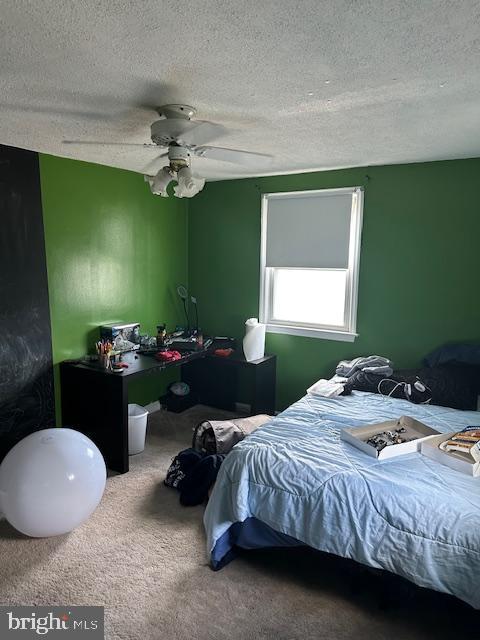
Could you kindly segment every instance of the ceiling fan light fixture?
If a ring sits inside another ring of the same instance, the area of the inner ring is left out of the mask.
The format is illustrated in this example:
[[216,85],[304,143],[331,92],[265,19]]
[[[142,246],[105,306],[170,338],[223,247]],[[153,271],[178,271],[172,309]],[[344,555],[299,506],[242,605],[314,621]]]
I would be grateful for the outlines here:
[[64,144],[78,144],[107,146],[112,145],[121,145],[148,148],[167,148],[159,156],[145,166],[144,171],[150,171],[150,167],[158,167],[158,163],[168,157],[169,165],[162,168],[155,176],[145,174],[145,181],[149,183],[152,194],[168,197],[167,188],[172,180],[179,182],[174,190],[175,196],[181,198],[185,197],[190,198],[198,194],[204,187],[205,179],[191,172],[190,166],[193,157],[199,157],[208,160],[238,164],[251,168],[270,165],[273,156],[260,153],[220,147],[205,146],[204,143],[228,133],[227,129],[222,125],[207,121],[192,119],[196,113],[195,108],[185,104],[170,104],[154,108],[162,118],[151,124],[151,143],[121,142],[99,142],[86,140],[82,141],[64,140]]
[[198,194],[203,188],[206,180],[193,173],[189,167],[183,167],[178,171],[177,176],[178,185],[174,189],[175,196],[180,198],[185,197],[190,198]]
[[152,194],[157,195],[164,197],[168,197],[167,188],[170,183],[173,179],[170,167],[165,166],[154,176],[145,176],[145,180],[149,183]]

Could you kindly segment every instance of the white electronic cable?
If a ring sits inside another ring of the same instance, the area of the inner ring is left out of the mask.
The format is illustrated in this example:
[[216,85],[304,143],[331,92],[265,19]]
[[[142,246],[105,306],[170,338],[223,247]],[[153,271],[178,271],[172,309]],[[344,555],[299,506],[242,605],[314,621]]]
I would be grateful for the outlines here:
[[[392,397],[393,393],[400,387],[402,387],[404,395],[407,400],[412,401],[412,385],[408,383],[400,381],[400,382],[394,380],[390,378],[383,378],[377,386],[377,390],[379,394],[384,395],[388,397]],[[430,388],[426,384],[422,383],[418,377],[414,384],[415,389],[424,394],[427,390],[432,393]],[[385,382],[396,383],[389,393],[384,393],[381,389],[381,385]],[[424,400],[417,404],[427,404],[431,402],[432,398],[431,396],[426,400]]]
[[[378,394],[385,395],[388,397],[391,397],[398,387],[403,387],[404,392],[407,398],[407,394],[405,392],[405,387],[406,383],[402,382],[398,382],[394,380],[387,378],[383,378],[379,383],[377,387]],[[381,387],[382,383],[387,382],[392,382],[397,382],[396,383],[392,390],[388,393],[383,393],[380,387]]]

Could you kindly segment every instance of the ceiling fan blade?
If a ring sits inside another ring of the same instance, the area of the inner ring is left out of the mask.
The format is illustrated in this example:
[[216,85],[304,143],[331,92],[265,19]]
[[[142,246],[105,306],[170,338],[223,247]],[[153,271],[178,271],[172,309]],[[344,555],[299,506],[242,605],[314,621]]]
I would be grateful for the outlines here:
[[152,138],[156,140],[160,143],[166,145],[172,142],[187,146],[195,146],[206,142],[225,134],[227,130],[221,125],[205,121],[191,120],[179,118],[168,118],[155,122],[152,126]]
[[145,166],[142,172],[143,173],[149,175],[153,170],[153,173],[157,173],[159,171],[156,167],[157,163],[167,157],[168,157],[168,152],[166,152],[155,158]]
[[214,160],[222,161],[249,166],[254,165],[252,164],[266,166],[270,164],[273,156],[240,150],[222,148],[218,147],[201,146],[195,148],[193,152],[196,156]]
[[194,126],[182,136],[182,141],[188,145],[199,145],[215,139],[224,135],[227,133],[227,129],[222,125],[206,121],[197,121],[192,122]]
[[102,120],[111,121],[112,118],[118,118],[128,112],[124,109],[108,109],[108,112],[88,111],[66,108],[55,108],[52,106],[30,106],[12,103],[0,103],[0,110],[6,109],[8,111],[27,113],[51,118],[54,117],[72,117],[76,119],[95,120]]
[[139,143],[117,142],[94,141],[74,140],[63,140],[62,143],[65,144],[86,145],[109,146],[129,146],[147,148],[152,148],[157,149],[162,148],[158,145],[150,143]]

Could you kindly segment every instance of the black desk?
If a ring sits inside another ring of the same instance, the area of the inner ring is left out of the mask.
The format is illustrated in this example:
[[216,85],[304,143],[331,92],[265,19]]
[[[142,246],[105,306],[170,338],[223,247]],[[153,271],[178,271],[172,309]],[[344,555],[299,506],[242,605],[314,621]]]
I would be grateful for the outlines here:
[[250,415],[256,415],[262,413],[273,415],[275,410],[276,366],[276,356],[267,355],[260,359],[250,362],[246,361],[241,351],[236,351],[228,357],[218,357],[208,353],[205,358],[192,361],[182,368],[182,378],[198,395],[200,403],[234,412],[241,382],[243,382],[245,399],[250,406]]
[[130,353],[124,355],[123,361],[130,366],[120,374],[102,369],[95,364],[67,361],[60,363],[62,423],[84,433],[93,440],[103,454],[108,468],[123,473],[129,471],[128,446],[128,382],[147,375],[156,374],[168,368],[182,367],[182,380],[188,382],[198,395],[199,402],[223,409],[234,410],[238,392],[238,372],[245,368],[250,378],[248,391],[252,414],[261,413],[273,414],[275,407],[276,356],[268,356],[250,363],[245,361],[243,354],[236,352],[227,358],[218,357],[207,351],[200,351],[173,362],[159,362],[153,357]]

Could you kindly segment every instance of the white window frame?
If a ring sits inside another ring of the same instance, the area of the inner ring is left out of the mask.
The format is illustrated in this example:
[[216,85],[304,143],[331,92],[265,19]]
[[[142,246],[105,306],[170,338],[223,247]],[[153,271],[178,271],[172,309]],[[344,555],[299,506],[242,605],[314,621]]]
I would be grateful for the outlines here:
[[[356,331],[357,318],[358,290],[362,226],[363,222],[363,199],[364,192],[362,187],[348,187],[348,188],[269,193],[262,194],[261,213],[260,289],[259,317],[261,322],[265,324],[267,332],[272,333],[294,335],[349,342],[353,342],[358,335]],[[352,207],[349,242],[349,253],[346,284],[345,319],[344,326],[340,328],[325,325],[307,324],[296,322],[278,322],[272,319],[273,287],[273,280],[275,268],[266,266],[267,231],[267,213],[269,200],[284,198],[331,196],[339,193],[352,194]]]

